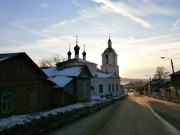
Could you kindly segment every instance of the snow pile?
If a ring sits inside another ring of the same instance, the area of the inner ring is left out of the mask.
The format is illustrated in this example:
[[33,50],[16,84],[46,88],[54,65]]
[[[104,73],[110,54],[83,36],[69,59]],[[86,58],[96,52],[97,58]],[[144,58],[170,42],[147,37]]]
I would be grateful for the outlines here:
[[98,101],[99,100],[106,100],[106,98],[101,98],[101,96],[97,95],[91,95],[91,99],[94,100]]
[[29,122],[30,122],[34,119],[41,119],[41,117],[46,117],[50,114],[55,115],[58,113],[63,113],[77,109],[82,108],[86,106],[92,106],[98,102],[95,101],[90,101],[92,102],[80,103],[79,103],[71,105],[64,107],[62,107],[55,109],[45,112],[42,112],[38,114],[34,115],[22,115],[12,116],[8,118],[4,119],[0,119],[0,132],[5,129],[8,129],[14,126],[19,124],[23,124]]

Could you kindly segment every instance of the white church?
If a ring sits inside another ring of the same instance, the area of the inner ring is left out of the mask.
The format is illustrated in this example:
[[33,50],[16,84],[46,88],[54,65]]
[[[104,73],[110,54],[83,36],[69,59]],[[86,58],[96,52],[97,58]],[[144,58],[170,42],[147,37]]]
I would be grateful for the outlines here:
[[56,66],[63,67],[68,66],[87,65],[93,77],[91,80],[91,95],[94,95],[99,96],[102,98],[108,98],[116,96],[119,96],[123,94],[123,90],[121,84],[120,84],[119,67],[117,62],[118,56],[116,52],[112,47],[112,43],[109,35],[108,45],[107,47],[102,54],[102,62],[101,69],[98,69],[96,63],[92,62],[86,60],[86,55],[85,48],[82,54],[83,59],[79,58],[79,53],[80,47],[78,46],[78,42],[76,37],[76,44],[74,48],[75,53],[75,57],[73,58],[71,58],[72,53],[71,52],[69,47],[69,52],[67,53],[68,57],[68,60],[63,62],[58,63],[58,65]]

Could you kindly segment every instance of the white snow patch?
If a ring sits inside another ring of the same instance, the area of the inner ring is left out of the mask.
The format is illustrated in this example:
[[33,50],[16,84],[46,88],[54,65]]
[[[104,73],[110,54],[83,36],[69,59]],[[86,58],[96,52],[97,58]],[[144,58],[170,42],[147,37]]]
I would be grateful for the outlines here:
[[63,87],[70,82],[73,78],[68,77],[64,76],[54,76],[50,78],[47,79],[55,83],[56,84],[56,88],[61,87],[62,88]]
[[12,116],[8,118],[0,119],[0,132],[5,129],[8,129],[16,125],[25,124],[25,123],[30,122],[34,119],[41,119],[41,117],[46,117],[50,114],[55,115],[58,113],[62,113],[77,109],[82,108],[86,106],[92,106],[98,102],[94,101],[90,101],[92,102],[80,103],[79,103],[63,107],[59,107],[59,108],[44,112],[40,112],[39,114],[29,115],[20,115]]
[[56,67],[52,67],[50,68],[46,68],[41,70],[49,77],[51,77],[56,75],[59,76],[57,75],[61,76],[59,75],[64,76],[71,76],[75,77],[79,76],[80,72],[81,74],[82,68],[83,67],[71,67],[60,70],[59,71]]

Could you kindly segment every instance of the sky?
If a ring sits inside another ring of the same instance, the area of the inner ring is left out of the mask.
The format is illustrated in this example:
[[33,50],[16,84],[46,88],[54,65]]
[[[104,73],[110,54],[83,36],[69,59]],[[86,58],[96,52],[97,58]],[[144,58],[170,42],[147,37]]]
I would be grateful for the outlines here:
[[[125,78],[143,78],[147,79],[153,76],[158,66],[164,66],[171,74],[172,70],[170,60],[173,59],[174,69],[176,71],[180,70],[180,0],[0,0],[0,53],[26,52],[35,63],[39,65],[39,60],[45,57],[51,57],[58,54],[62,57],[67,58],[67,53],[69,50],[69,43],[72,54],[72,58],[74,58],[74,47],[76,43],[76,36],[78,36],[78,44],[80,47],[80,59],[85,46],[87,60],[98,64],[99,68],[102,63],[101,55],[108,45],[109,33],[112,42],[112,46],[118,55],[118,61],[120,77]],[[159,57],[165,57],[168,59],[162,59]]]

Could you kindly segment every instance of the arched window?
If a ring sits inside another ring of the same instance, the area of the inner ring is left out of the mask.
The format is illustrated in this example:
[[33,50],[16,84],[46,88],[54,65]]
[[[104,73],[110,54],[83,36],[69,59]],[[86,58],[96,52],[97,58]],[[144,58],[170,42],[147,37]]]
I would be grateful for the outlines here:
[[108,55],[106,55],[106,64],[108,64]]
[[113,59],[114,61],[114,65],[116,65],[116,61],[115,57],[116,59],[115,54]]

